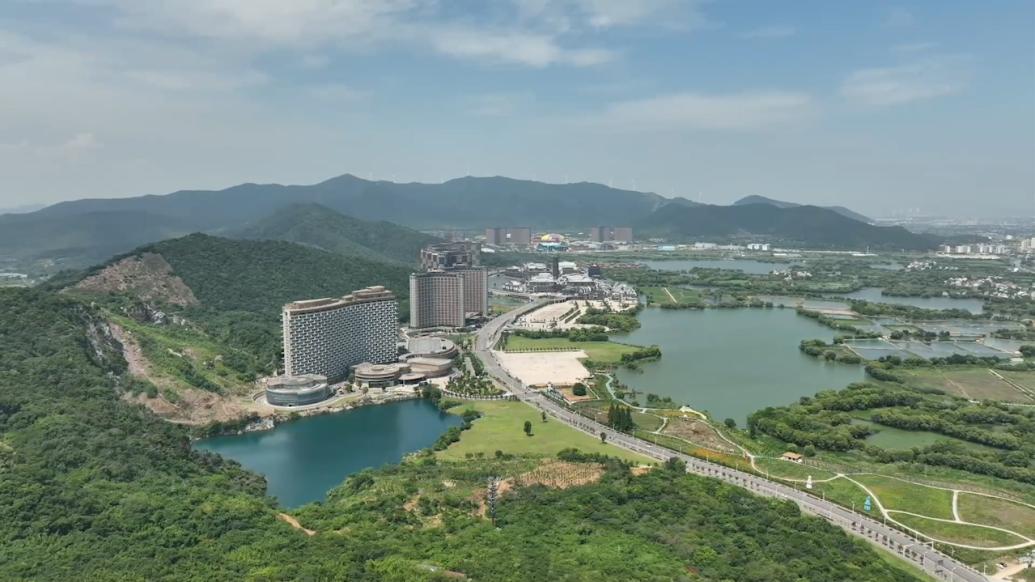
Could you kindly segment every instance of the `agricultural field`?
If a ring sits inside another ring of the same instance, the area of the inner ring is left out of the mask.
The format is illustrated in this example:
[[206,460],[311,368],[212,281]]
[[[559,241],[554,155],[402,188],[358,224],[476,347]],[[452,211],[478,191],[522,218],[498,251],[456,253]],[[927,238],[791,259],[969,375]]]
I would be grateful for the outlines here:
[[636,351],[639,347],[608,341],[598,341],[574,342],[565,337],[553,338],[532,338],[516,335],[509,335],[504,351],[541,351],[560,350],[567,351],[580,349],[586,352],[588,358],[594,362],[605,363],[619,363],[623,354],[630,354]]
[[[544,423],[538,410],[520,402],[504,401],[467,402],[454,410],[459,413],[462,409],[473,408],[482,413],[482,417],[474,421],[469,429],[461,433],[460,441],[437,454],[441,460],[464,460],[468,454],[492,457],[496,450],[519,455],[556,456],[559,451],[568,448],[576,448],[585,453],[599,453],[617,457],[637,463],[651,464],[652,460],[608,444],[601,443],[599,439],[578,431],[550,418]],[[532,436],[526,436],[522,430],[525,420],[532,422]]]
[[896,369],[895,374],[903,378],[908,386],[927,390],[936,389],[952,395],[974,400],[994,400],[1027,404],[1035,404],[1035,398],[1010,383],[1012,382],[1035,392],[1031,387],[1035,385],[1035,372],[1018,372],[992,371],[984,367],[967,367],[965,368],[940,368]]

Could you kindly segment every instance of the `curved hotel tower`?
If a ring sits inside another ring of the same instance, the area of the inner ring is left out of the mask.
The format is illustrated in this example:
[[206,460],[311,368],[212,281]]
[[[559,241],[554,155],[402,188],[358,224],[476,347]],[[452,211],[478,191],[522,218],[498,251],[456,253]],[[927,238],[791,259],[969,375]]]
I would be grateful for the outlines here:
[[410,325],[417,329],[433,327],[463,327],[465,321],[464,278],[461,273],[449,271],[432,271],[424,273],[415,273],[410,275]]
[[282,311],[285,375],[296,376],[307,374],[321,374],[333,382],[346,378],[350,367],[362,362],[381,363],[397,361],[398,321],[398,303],[393,293],[378,285],[354,292],[341,298],[328,298],[295,302],[285,305]]

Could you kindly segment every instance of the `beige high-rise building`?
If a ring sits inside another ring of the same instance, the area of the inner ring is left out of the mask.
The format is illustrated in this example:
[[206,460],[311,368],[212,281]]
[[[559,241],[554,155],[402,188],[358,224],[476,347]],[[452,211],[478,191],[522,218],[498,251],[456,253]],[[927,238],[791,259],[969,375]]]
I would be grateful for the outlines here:
[[454,269],[449,272],[461,274],[463,281],[463,301],[465,314],[476,314],[483,317],[487,315],[489,310],[488,293],[488,272],[483,266],[463,269]]
[[590,240],[597,242],[622,242],[629,243],[633,241],[633,232],[631,227],[599,226],[594,226],[590,228],[589,235]]
[[285,305],[282,313],[285,376],[297,376],[308,374],[321,374],[333,382],[347,377],[350,367],[362,362],[381,363],[397,361],[398,323],[398,302],[393,293],[380,285],[355,291],[345,297],[298,301]]
[[[463,241],[431,245],[421,250],[421,267],[424,272],[446,272],[459,274],[463,279],[462,300],[464,314],[476,317],[488,316],[488,271],[479,265],[479,244],[471,241]],[[433,300],[451,304],[461,299],[446,296],[447,291],[437,285]],[[414,299],[411,291],[411,304],[420,302],[421,298]],[[421,285],[418,285],[418,292],[422,291]]]
[[491,227],[486,229],[485,233],[486,243],[491,245],[504,246],[530,246],[531,242],[532,232],[530,227]]
[[410,275],[410,326],[417,329],[433,327],[463,327],[465,320],[464,276],[462,272],[451,271],[432,271],[424,273],[415,273]]

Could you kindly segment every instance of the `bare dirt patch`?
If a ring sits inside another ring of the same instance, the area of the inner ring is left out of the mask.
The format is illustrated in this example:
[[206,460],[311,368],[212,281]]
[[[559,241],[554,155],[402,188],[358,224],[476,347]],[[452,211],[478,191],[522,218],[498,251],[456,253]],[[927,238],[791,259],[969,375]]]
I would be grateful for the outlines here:
[[116,293],[129,292],[146,302],[156,301],[183,307],[197,305],[199,302],[191,290],[180,277],[173,274],[173,269],[160,254],[152,253],[142,253],[141,255],[127,257],[80,281],[72,288],[83,291],[105,293]]
[[668,417],[670,418],[662,433],[689,441],[696,445],[715,451],[732,454],[740,454],[739,450],[719,436],[713,427],[696,417],[690,416]]
[[294,528],[304,532],[308,536],[312,536],[316,534],[316,531],[303,527],[300,523],[294,516],[282,512],[277,514],[278,519],[287,523]]

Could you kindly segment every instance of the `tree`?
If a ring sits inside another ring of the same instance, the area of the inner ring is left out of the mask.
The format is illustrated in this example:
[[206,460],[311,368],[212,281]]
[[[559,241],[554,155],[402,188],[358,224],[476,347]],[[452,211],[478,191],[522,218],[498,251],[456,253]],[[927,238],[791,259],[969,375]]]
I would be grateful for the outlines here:
[[600,439],[602,444],[604,444],[606,441],[607,435],[605,431],[601,431],[600,434]]
[[545,411],[542,411],[541,414],[541,419],[544,424],[547,420],[547,416]]
[[726,418],[724,421],[725,426],[730,429],[735,429],[736,427],[736,423],[735,419],[731,418]]
[[573,395],[578,396],[585,396],[587,393],[587,388],[584,384],[580,383],[573,384],[572,391]]
[[525,420],[523,429],[526,436],[532,436],[532,425],[531,421],[530,421]]

